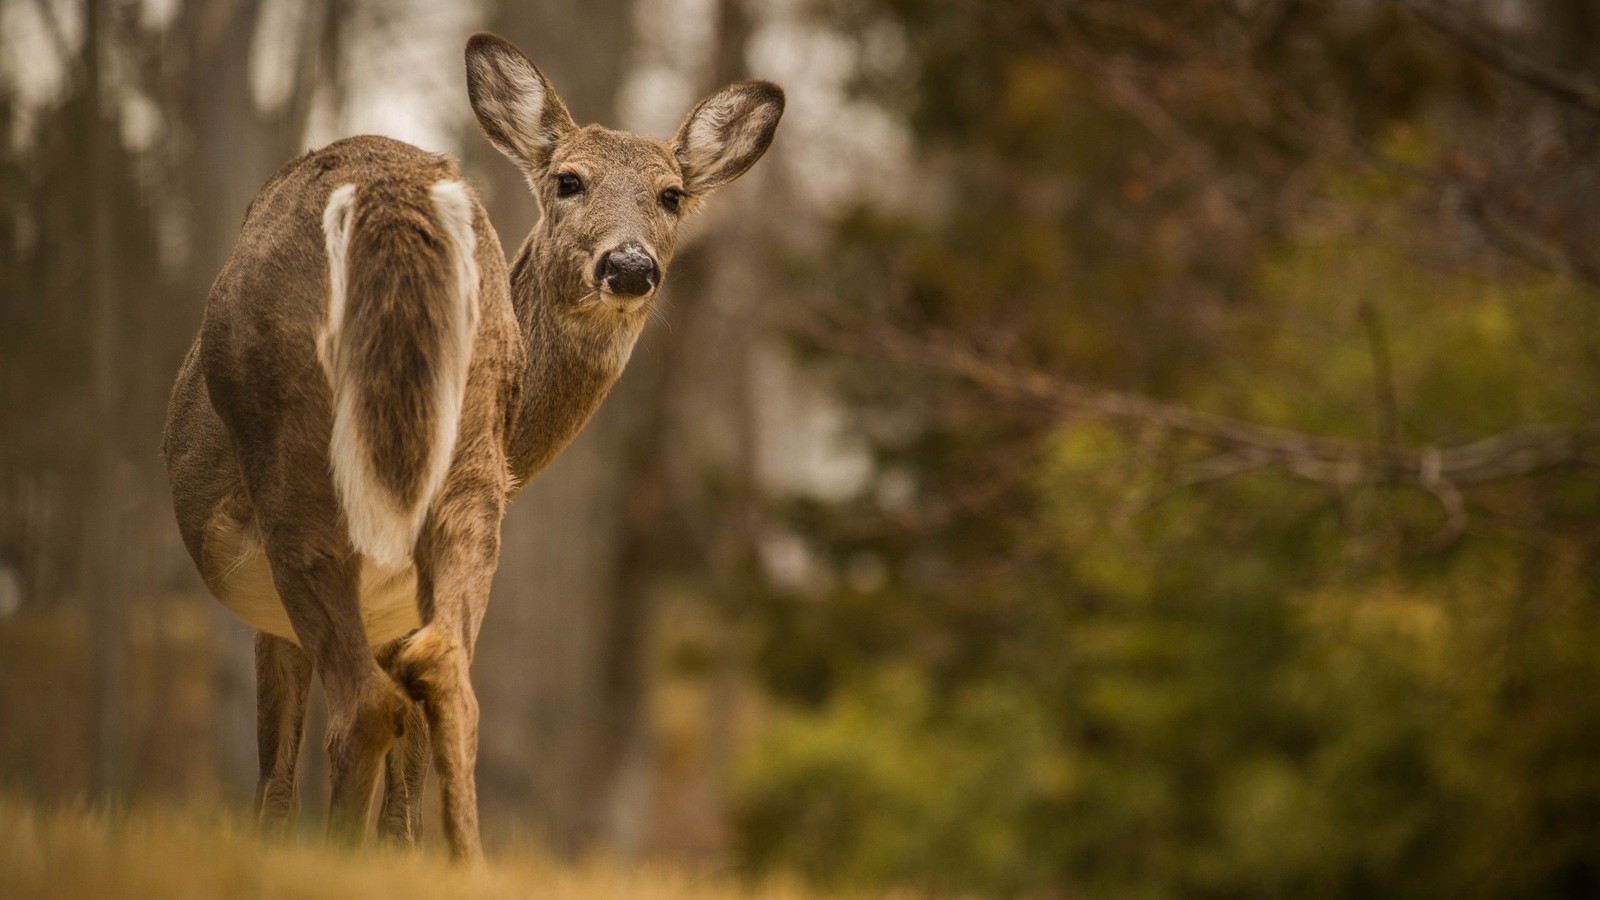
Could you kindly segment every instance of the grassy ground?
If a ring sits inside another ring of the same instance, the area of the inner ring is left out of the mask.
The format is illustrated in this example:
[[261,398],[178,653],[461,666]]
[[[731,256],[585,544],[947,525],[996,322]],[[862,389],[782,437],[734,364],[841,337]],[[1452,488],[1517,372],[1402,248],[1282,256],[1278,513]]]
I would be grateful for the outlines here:
[[819,896],[789,884],[754,886],[667,868],[622,868],[596,863],[569,865],[534,856],[498,856],[479,868],[462,869],[433,852],[406,853],[376,849],[350,851],[302,841],[265,841],[239,821],[214,813],[144,812],[113,816],[66,810],[45,811],[0,797],[0,896],[9,900],[99,898],[146,898],[210,900],[217,898],[321,898],[401,900],[444,897],[483,898],[705,898],[752,898],[798,900]]

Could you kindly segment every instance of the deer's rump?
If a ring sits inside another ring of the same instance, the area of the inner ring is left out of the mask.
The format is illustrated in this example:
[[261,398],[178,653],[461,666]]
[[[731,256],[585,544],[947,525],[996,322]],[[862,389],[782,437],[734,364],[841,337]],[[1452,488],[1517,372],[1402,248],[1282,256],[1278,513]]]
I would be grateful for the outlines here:
[[358,573],[364,620],[374,642],[417,627],[413,546],[450,469],[461,421],[479,313],[479,287],[474,220],[481,212],[450,161],[395,141],[368,137],[342,141],[293,161],[270,180],[251,205],[242,235],[207,300],[205,322],[175,389],[164,445],[178,516],[188,547],[213,593],[253,627],[294,639],[269,569],[259,508],[271,509],[275,528],[334,522],[360,557]]
[[425,187],[405,178],[386,177],[368,184],[347,183],[332,191],[322,219],[330,275],[327,307],[317,353],[332,393],[330,465],[353,547],[380,565],[396,566],[408,559],[432,500],[448,472],[459,426],[477,317],[472,204],[461,181],[443,179]]

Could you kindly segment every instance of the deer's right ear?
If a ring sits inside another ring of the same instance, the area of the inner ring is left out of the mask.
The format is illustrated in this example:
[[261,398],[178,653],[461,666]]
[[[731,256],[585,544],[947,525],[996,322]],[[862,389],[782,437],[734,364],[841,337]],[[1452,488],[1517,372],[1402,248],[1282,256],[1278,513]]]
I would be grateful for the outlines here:
[[465,53],[469,99],[482,130],[497,148],[525,170],[537,170],[547,162],[551,148],[561,135],[575,127],[569,112],[538,68],[516,46],[496,35],[478,32],[468,41]]

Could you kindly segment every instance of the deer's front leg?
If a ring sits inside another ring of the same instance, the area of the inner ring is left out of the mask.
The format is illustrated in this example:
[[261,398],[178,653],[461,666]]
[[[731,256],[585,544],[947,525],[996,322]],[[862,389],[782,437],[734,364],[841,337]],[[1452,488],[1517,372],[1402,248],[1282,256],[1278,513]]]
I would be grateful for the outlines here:
[[265,830],[276,833],[284,831],[298,811],[296,768],[302,741],[306,704],[313,671],[311,658],[291,641],[259,631],[255,643],[258,721],[257,725],[259,774],[255,797],[255,810],[258,821]]
[[407,639],[396,661],[395,674],[408,691],[424,703],[442,798],[444,827],[453,857],[466,862],[481,856],[475,778],[478,741],[479,708],[469,677],[470,661],[498,556],[500,519],[503,511],[503,486],[489,478],[480,483],[458,478],[448,483],[423,529],[417,549],[418,595],[425,626]]
[[[416,846],[420,840],[422,824],[422,799],[426,777],[430,743],[426,717],[421,703],[412,703],[407,712],[403,735],[389,750],[385,763],[385,788],[378,821],[379,837],[398,846]],[[377,653],[380,665],[400,680],[395,663],[404,644],[404,639],[388,643]]]

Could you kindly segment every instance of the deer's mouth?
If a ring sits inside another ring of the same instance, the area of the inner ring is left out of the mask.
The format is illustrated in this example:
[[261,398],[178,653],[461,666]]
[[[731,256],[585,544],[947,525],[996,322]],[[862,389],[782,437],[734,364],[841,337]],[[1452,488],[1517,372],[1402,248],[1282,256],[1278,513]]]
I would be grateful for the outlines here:
[[622,315],[628,315],[647,312],[655,296],[655,292],[653,288],[647,293],[637,295],[612,292],[603,285],[597,289],[596,298],[604,306]]

